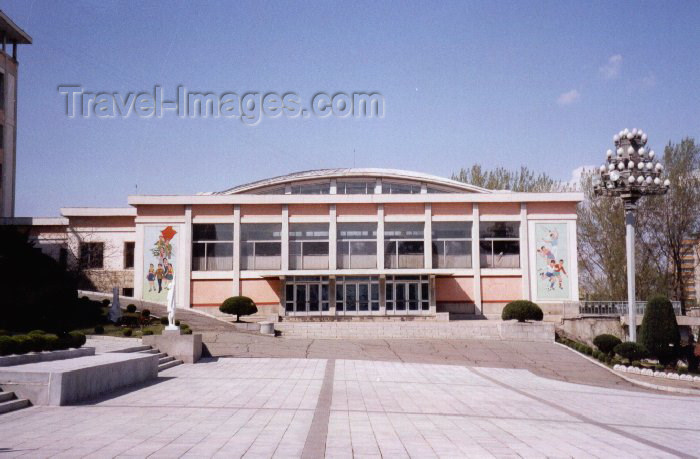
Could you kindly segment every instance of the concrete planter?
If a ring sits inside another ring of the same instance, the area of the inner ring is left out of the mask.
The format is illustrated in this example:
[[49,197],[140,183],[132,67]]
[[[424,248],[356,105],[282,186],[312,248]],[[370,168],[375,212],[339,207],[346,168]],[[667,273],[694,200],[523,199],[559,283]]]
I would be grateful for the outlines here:
[[185,363],[195,363],[201,358],[202,352],[202,334],[181,335],[179,331],[173,332],[166,331],[161,335],[150,335],[142,337],[142,344],[151,346],[172,357]]
[[37,353],[31,353],[18,355],[0,356],[0,367],[12,366],[33,363],[43,362],[73,358],[87,356],[95,354],[95,348],[83,347],[82,348],[41,352]]

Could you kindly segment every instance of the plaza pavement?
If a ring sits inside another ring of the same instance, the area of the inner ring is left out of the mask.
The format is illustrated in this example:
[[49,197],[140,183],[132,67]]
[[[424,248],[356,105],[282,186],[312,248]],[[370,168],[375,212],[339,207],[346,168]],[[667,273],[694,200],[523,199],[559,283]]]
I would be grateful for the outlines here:
[[0,416],[0,456],[5,457],[275,457],[581,457],[690,457],[699,453],[700,431],[697,414],[700,410],[700,398],[569,383],[537,375],[523,369],[375,360],[301,358],[249,358],[209,358],[195,365],[182,365],[162,372],[156,383],[124,391],[83,405],[64,407],[33,407]]

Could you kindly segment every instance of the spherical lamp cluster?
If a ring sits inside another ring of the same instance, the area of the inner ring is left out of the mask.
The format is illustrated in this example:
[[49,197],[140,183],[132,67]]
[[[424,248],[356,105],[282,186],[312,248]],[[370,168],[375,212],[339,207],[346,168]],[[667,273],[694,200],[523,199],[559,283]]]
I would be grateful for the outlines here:
[[664,166],[655,159],[655,152],[646,148],[648,137],[642,130],[636,128],[631,130],[625,129],[614,135],[615,150],[608,149],[606,153],[607,162],[599,167],[600,176],[594,177],[594,192],[598,195],[638,198],[644,195],[657,195],[666,193],[670,185],[670,181],[662,177]]

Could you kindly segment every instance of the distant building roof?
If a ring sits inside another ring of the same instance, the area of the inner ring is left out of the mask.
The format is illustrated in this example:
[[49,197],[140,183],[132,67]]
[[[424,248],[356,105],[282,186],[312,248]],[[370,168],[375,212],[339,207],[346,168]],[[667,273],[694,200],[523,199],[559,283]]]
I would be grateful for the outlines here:
[[32,44],[32,38],[23,30],[14,23],[4,12],[0,10],[0,32],[5,35],[9,42],[13,42],[19,44]]
[[403,170],[374,168],[337,168],[335,169],[323,169],[303,171],[265,179],[241,185],[218,192],[201,194],[227,195],[252,192],[264,188],[282,185],[293,182],[298,182],[321,179],[342,178],[350,179],[367,178],[385,178],[389,180],[406,180],[444,187],[456,191],[478,193],[494,193],[494,191],[457,181],[427,174]]

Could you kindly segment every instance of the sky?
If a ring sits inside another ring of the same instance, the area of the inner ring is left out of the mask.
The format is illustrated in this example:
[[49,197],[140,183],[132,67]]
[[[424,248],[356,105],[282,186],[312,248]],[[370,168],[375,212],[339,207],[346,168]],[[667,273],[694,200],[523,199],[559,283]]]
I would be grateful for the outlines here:
[[[33,44],[19,47],[19,74],[16,216],[58,216],[61,207],[94,206],[125,206],[130,194],[188,194],[226,189],[235,185],[301,170],[338,167],[389,167],[446,176],[478,162],[485,167],[530,168],[567,181],[577,167],[601,163],[615,133],[624,128],[641,128],[648,133],[650,146],[660,152],[666,143],[700,135],[700,2],[592,2],[568,1],[499,2],[261,1],[201,2],[132,1],[80,2],[26,0],[0,2],[0,8],[33,38]],[[171,100],[180,85],[190,91],[214,92],[298,94],[302,106],[310,106],[314,94],[370,92],[384,96],[384,117],[264,117],[254,127],[234,118],[177,117],[174,112],[160,117],[67,117],[66,98],[57,88],[67,85],[81,86],[84,91],[114,93],[126,98],[129,93],[152,92],[157,84]]]

